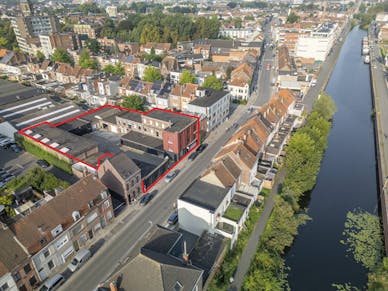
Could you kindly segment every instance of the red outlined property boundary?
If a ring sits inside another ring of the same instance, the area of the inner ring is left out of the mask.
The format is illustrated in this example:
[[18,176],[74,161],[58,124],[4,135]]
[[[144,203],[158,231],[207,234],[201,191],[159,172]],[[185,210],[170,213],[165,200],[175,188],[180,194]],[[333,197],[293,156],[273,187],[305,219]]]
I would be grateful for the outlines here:
[[155,108],[149,110],[145,112],[126,108],[119,106],[108,104],[82,113],[74,117],[69,118],[63,121],[56,123],[52,123],[48,121],[43,121],[25,128],[18,131],[19,134],[56,152],[72,160],[83,164],[97,171],[101,164],[102,159],[106,157],[111,157],[115,156],[111,153],[104,153],[98,157],[97,162],[97,166],[88,163],[80,159],[51,146],[32,136],[26,133],[27,131],[45,124],[51,127],[57,127],[64,124],[75,120],[96,112],[106,108],[110,108],[119,109],[119,110],[133,112],[144,115],[147,115],[152,112],[157,110],[180,115],[196,119],[197,125],[197,141],[194,147],[187,152],[164,173],[159,178],[146,188],[144,184],[144,179],[141,183],[142,187],[142,192],[145,193],[151,189],[166,175],[173,169],[187,156],[199,146],[200,142],[200,121],[199,117],[192,115],[179,112],[172,111],[167,109]]

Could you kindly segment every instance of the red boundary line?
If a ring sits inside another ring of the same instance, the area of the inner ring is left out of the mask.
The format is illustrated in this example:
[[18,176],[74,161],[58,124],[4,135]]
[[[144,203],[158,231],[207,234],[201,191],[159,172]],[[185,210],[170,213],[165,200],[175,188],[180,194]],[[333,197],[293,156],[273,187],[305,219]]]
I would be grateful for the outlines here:
[[94,109],[90,110],[76,116],[57,123],[52,123],[48,121],[43,121],[25,128],[18,131],[19,134],[28,138],[60,154],[65,156],[70,159],[74,161],[79,162],[97,171],[101,164],[102,159],[106,157],[113,157],[113,153],[104,153],[98,157],[97,162],[98,160],[97,166],[92,165],[82,160],[67,153],[62,152],[56,148],[53,147],[33,137],[25,132],[29,130],[42,125],[46,124],[51,127],[57,127],[64,124],[96,112],[102,109],[109,108],[113,108],[126,111],[133,112],[144,115],[147,115],[153,111],[157,110],[180,115],[197,119],[197,141],[195,146],[190,150],[186,153],[155,181],[145,189],[144,180],[141,180],[142,192],[145,193],[152,188],[173,169],[188,155],[199,146],[200,140],[200,121],[199,117],[192,115],[179,112],[175,112],[167,109],[155,108],[151,109],[146,112],[130,109],[119,106],[107,104]]

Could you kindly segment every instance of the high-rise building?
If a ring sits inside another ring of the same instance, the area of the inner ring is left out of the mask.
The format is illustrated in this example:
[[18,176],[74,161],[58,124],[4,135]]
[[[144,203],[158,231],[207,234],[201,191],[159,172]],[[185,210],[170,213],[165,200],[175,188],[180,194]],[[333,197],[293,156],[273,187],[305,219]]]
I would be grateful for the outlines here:
[[34,15],[32,8],[32,6],[28,0],[20,0],[19,5],[22,11],[22,14],[17,16],[12,20],[12,24],[16,37],[19,47],[23,51],[29,53],[33,53],[31,49],[31,43],[36,42],[38,39],[40,34],[46,34],[55,33],[60,31],[60,26],[57,17],[52,15]]

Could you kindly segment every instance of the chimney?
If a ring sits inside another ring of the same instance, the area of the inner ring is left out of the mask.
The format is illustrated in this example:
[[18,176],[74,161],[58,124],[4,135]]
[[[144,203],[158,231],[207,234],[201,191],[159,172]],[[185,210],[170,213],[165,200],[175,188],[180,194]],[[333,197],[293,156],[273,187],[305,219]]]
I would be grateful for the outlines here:
[[183,261],[183,263],[187,265],[189,261],[189,254],[188,256],[187,251],[186,240],[184,240],[183,245],[184,249],[182,257]]

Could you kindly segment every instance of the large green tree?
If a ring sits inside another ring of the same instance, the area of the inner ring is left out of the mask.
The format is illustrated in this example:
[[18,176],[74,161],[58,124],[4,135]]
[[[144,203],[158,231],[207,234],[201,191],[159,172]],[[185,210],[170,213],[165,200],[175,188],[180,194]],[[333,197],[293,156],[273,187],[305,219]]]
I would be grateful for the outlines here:
[[286,22],[289,23],[295,23],[299,22],[299,16],[293,12],[291,12],[288,16]]
[[106,65],[103,69],[104,72],[116,75],[125,75],[125,69],[120,62],[119,62],[114,65],[108,64],[110,65]]
[[222,81],[215,76],[214,77],[213,75],[206,78],[205,79],[203,85],[204,88],[207,88],[217,90],[222,90],[223,88],[223,86]]
[[86,68],[95,70],[98,68],[96,60],[91,57],[89,52],[88,51],[84,49],[80,54],[79,59],[79,64],[81,67],[82,68],[86,69]]
[[347,246],[349,251],[354,257],[355,261],[360,262],[365,267],[372,270],[381,263],[384,251],[381,225],[379,217],[360,209],[355,209],[354,211],[348,212],[346,216],[345,227],[343,234],[344,238],[341,243]]
[[184,70],[181,75],[180,78],[180,82],[178,82],[182,85],[188,83],[195,83],[196,81],[196,77],[193,73],[188,70]]
[[36,56],[39,62],[43,62],[45,60],[45,56],[42,51],[38,50],[36,54]]
[[195,21],[195,36],[198,38],[208,38],[213,39],[218,37],[220,27],[220,23],[216,16],[211,17],[213,18],[201,17],[197,17]]
[[159,42],[160,40],[160,35],[159,28],[153,25],[146,24],[148,25],[145,25],[141,33],[140,39],[140,43],[144,44],[148,42]]
[[87,39],[85,42],[85,46],[95,55],[97,55],[100,51],[101,48],[99,42],[95,39]]
[[144,102],[142,98],[140,96],[136,95],[130,95],[123,98],[122,106],[126,108],[142,111],[146,110],[145,109]]
[[321,92],[318,97],[315,101],[312,109],[322,115],[322,117],[328,120],[332,119],[337,109],[335,104],[333,100],[329,95],[324,92]]
[[6,20],[0,19],[0,48],[4,48],[12,50],[13,49],[18,47],[15,34],[14,33],[10,20]]
[[65,50],[63,49],[56,49],[52,55],[51,57],[54,62],[61,62],[71,64],[73,64],[73,60],[69,53]]
[[162,80],[163,78],[160,72],[157,68],[151,66],[147,66],[145,70],[144,71],[143,81],[152,82],[154,82],[158,80]]

